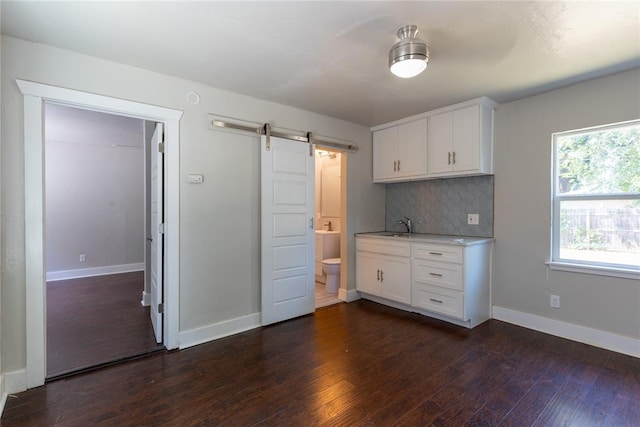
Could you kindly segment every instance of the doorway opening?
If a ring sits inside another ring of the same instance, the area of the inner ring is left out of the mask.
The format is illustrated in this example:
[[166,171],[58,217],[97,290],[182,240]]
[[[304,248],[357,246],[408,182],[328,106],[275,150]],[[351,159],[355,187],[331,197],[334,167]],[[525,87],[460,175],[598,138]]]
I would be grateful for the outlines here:
[[152,135],[156,124],[145,120],[46,102],[44,106],[44,123],[46,282],[46,379],[51,380],[163,349],[161,324],[152,324],[153,312],[150,306],[150,284],[155,273],[150,256],[153,193],[152,179],[157,161],[152,152]]
[[320,148],[315,150],[315,222],[316,226],[315,235],[315,309],[341,303],[338,295],[340,287],[341,278],[344,273],[344,265],[342,261],[341,242],[343,238],[343,231],[346,227],[346,209],[343,210],[345,186],[343,186],[343,172],[346,165],[346,153]]
[[163,295],[162,320],[165,347],[169,350],[179,348],[179,222],[179,202],[180,198],[179,163],[180,142],[179,133],[179,122],[183,111],[60,87],[17,79],[16,83],[23,95],[24,112],[25,228],[25,248],[26,328],[26,384],[28,389],[44,385],[46,374],[46,275],[45,236],[44,139],[44,101],[90,110],[105,112],[157,122],[164,124],[164,173],[163,177],[164,191],[163,217],[164,261],[161,268],[163,280],[161,287]]

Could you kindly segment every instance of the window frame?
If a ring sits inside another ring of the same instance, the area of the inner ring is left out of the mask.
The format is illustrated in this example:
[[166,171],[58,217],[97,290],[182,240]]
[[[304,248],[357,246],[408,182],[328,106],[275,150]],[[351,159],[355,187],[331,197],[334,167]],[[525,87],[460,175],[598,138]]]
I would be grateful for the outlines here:
[[640,279],[640,266],[592,261],[560,257],[560,236],[561,232],[560,209],[561,203],[567,201],[636,200],[640,200],[640,193],[574,194],[559,194],[558,166],[558,137],[575,136],[631,126],[640,126],[640,119],[586,128],[570,131],[556,132],[552,134],[551,173],[551,235],[550,260],[546,263],[551,269],[583,273],[636,279]]

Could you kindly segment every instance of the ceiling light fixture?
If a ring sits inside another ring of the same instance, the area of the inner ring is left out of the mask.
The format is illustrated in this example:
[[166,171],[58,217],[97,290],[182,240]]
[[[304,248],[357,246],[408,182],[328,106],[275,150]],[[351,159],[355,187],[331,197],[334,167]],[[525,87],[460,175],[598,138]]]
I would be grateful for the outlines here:
[[389,53],[389,63],[390,71],[395,75],[402,78],[408,78],[416,76],[426,69],[429,58],[429,53],[427,44],[422,40],[416,38],[419,28],[415,25],[408,25],[401,28],[397,31],[397,35],[400,40],[392,47]]

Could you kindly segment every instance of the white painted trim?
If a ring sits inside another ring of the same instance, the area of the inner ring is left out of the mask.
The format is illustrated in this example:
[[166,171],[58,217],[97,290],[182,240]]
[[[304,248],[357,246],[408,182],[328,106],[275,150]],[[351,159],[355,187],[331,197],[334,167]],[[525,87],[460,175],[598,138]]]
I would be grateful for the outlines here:
[[180,349],[186,348],[211,341],[257,328],[261,326],[261,313],[253,313],[251,314],[209,325],[186,331],[180,332]]
[[0,416],[2,415],[7,399],[10,394],[18,393],[27,390],[27,376],[26,369],[0,374]]
[[4,373],[4,391],[8,394],[18,393],[27,390],[27,373],[26,369],[22,369],[17,371],[7,372]]
[[361,297],[358,291],[354,289],[348,290],[347,290],[340,288],[338,292],[338,298],[342,301],[344,301],[348,303],[360,299]]
[[144,306],[150,306],[151,298],[151,294],[143,290],[142,294],[141,305]]
[[27,387],[31,388],[43,385],[46,372],[45,325],[45,273],[44,240],[44,160],[43,105],[45,101],[81,108],[117,114],[164,123],[165,127],[165,190],[167,196],[165,200],[165,279],[164,283],[165,311],[163,326],[165,339],[164,344],[167,349],[179,348],[179,200],[179,121],[182,115],[182,111],[64,88],[16,79],[16,83],[24,96],[24,148],[25,190],[25,258],[26,298],[26,367]]
[[565,322],[498,306],[493,306],[493,318],[513,324],[560,337],[636,357],[640,357],[640,339],[636,339],[612,333]]
[[116,265],[108,266],[87,268],[83,269],[48,272],[46,272],[46,281],[54,281],[78,278],[98,276],[116,274],[140,271],[144,271],[144,263],[133,263],[131,264]]
[[563,271],[586,274],[598,275],[638,280],[640,277],[640,270],[603,266],[592,264],[582,264],[558,261],[548,261],[546,263],[549,268],[553,270]]

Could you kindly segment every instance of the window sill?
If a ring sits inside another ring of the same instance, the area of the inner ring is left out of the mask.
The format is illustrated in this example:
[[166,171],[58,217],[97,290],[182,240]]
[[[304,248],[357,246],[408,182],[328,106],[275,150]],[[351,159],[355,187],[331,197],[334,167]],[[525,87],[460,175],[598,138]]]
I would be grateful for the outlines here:
[[571,263],[567,262],[549,261],[546,263],[549,268],[553,270],[564,271],[587,274],[607,276],[630,279],[640,279],[640,270],[620,268],[591,265]]

